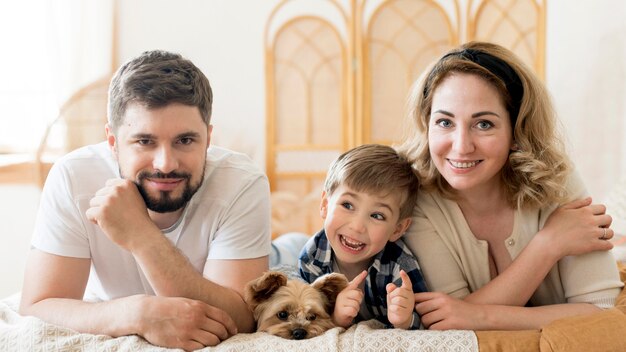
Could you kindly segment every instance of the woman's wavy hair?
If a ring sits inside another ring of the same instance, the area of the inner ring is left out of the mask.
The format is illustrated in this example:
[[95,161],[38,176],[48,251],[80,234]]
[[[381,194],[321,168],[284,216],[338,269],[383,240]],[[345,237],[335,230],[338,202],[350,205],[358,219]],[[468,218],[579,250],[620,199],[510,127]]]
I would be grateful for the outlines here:
[[501,176],[507,198],[513,207],[522,208],[540,207],[549,203],[562,203],[568,200],[566,192],[566,181],[571,170],[571,163],[565,152],[563,141],[556,128],[557,120],[548,93],[542,82],[510,51],[498,45],[484,42],[469,42],[451,51],[436,62],[414,84],[409,100],[409,117],[412,130],[399,149],[411,159],[421,178],[422,187],[427,190],[438,190],[445,198],[456,199],[454,191],[440,174],[431,159],[428,141],[428,135],[433,93],[446,78],[456,73],[473,74],[483,79],[494,87],[499,93],[510,113],[515,110],[511,95],[507,89],[505,82],[493,73],[462,55],[464,50],[476,51],[490,55],[508,64],[519,77],[523,89],[517,117],[511,116],[511,121],[516,121],[513,127],[513,140],[518,149],[510,152],[508,161],[502,169]]

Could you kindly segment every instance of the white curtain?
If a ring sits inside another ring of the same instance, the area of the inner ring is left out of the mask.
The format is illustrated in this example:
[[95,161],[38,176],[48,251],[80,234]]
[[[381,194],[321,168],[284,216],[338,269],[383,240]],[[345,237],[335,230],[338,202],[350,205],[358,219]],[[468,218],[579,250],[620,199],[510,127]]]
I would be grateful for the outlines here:
[[2,36],[3,53],[0,57],[0,66],[3,72],[0,81],[0,152],[31,152],[35,150],[46,127],[57,115],[59,107],[77,90],[91,82],[110,74],[112,65],[113,27],[114,0],[18,0],[5,4],[0,12],[0,32]]

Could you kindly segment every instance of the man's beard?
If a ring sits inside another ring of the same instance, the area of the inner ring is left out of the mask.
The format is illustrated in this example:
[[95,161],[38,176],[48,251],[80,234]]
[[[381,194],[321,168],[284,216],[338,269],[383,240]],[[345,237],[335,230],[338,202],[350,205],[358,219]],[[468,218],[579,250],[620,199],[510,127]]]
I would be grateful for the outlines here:
[[[146,205],[149,210],[159,213],[165,213],[177,211],[185,206],[202,185],[204,178],[204,167],[198,184],[191,184],[191,174],[187,173],[180,173],[175,171],[165,174],[159,171],[152,173],[145,171],[140,172],[134,182]],[[171,198],[172,191],[159,191],[160,197],[156,198],[151,196],[146,189],[142,182],[149,178],[154,179],[180,178],[184,179],[184,187],[182,195],[177,198]]]

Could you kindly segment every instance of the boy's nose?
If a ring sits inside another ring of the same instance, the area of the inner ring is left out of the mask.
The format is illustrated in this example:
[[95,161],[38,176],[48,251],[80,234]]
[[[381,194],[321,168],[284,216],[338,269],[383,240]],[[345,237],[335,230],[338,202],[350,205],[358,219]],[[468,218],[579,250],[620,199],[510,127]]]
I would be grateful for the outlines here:
[[351,229],[356,232],[361,233],[363,233],[365,230],[365,224],[363,220],[359,217],[354,217],[351,222],[350,225]]

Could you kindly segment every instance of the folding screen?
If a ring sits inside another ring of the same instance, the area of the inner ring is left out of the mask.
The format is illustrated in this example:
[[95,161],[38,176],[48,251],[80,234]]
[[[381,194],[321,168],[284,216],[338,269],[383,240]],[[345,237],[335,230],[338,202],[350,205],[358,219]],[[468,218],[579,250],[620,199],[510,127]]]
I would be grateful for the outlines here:
[[402,140],[406,122],[406,101],[411,85],[428,66],[450,48],[468,40],[482,40],[496,42],[514,51],[543,78],[545,42],[545,0],[328,0],[324,1],[282,0],[269,17],[266,33],[267,118],[266,168],[273,196],[274,235],[293,230],[313,234],[322,224],[317,209],[320,197],[320,187],[330,162],[343,151],[364,143],[396,144]]

